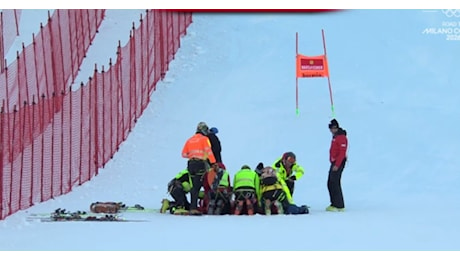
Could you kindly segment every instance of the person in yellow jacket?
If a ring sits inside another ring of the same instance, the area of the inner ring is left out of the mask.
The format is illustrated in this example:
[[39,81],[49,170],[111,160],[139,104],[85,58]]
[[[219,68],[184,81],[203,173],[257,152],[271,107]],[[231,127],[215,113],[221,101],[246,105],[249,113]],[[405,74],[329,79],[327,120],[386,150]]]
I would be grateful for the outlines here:
[[259,163],[258,167],[259,169],[258,171],[260,175],[260,194],[259,196],[260,200],[259,206],[264,210],[260,213],[267,215],[276,214],[308,214],[309,212],[307,205],[298,206],[295,204],[293,199],[290,193],[289,188],[285,181],[278,175],[276,173],[272,166],[263,167],[263,163]]
[[200,122],[197,126],[195,134],[186,141],[182,150],[182,157],[188,159],[187,168],[191,176],[192,182],[192,188],[190,192],[191,197],[190,208],[190,215],[201,215],[201,213],[198,209],[198,198],[199,192],[202,186],[202,180],[203,176],[208,170],[212,164],[217,163],[212,151],[210,142],[207,136],[209,128],[205,122]]
[[234,214],[238,215],[242,214],[253,215],[258,211],[257,204],[258,206],[258,198],[260,186],[260,180],[258,174],[247,165],[243,165],[239,171],[235,173],[233,183],[233,190],[235,203],[235,207]]
[[174,202],[170,202],[168,199],[163,199],[162,204],[160,211],[162,213],[166,213],[167,210],[170,210],[170,213],[175,214],[183,214],[188,213],[190,208],[190,204],[187,199],[187,193],[189,193],[192,187],[192,180],[189,172],[186,168],[177,174],[168,184],[167,189],[168,187],[168,192],[174,200]]
[[280,179],[284,181],[289,189],[290,195],[293,196],[295,184],[295,181],[299,180],[304,174],[304,168],[297,163],[296,159],[296,155],[292,152],[286,152],[279,158],[274,162],[272,166],[275,170]]
[[[174,200],[171,201],[166,198],[162,200],[162,205],[160,209],[160,213],[165,213],[169,211],[171,214],[180,215],[189,215],[190,203],[187,198],[187,194],[191,192],[192,186],[192,181],[191,176],[188,170],[186,169],[181,171],[168,183],[167,188],[168,192]],[[204,192],[200,190],[199,195],[199,204],[201,205],[204,198]],[[201,211],[200,207],[197,209]]]
[[260,170],[260,185],[259,206],[262,208],[265,215],[278,214],[282,214],[288,210],[289,205],[294,204],[293,200],[288,187],[282,178],[280,178],[272,167],[268,166]]

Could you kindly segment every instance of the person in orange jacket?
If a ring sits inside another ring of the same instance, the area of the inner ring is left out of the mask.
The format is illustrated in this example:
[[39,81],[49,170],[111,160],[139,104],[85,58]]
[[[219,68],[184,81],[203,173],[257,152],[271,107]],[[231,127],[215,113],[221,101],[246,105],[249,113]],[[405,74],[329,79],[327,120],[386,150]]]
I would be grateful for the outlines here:
[[202,208],[204,214],[213,215],[218,215],[231,214],[232,206],[232,189],[230,179],[230,175],[223,163],[219,162],[213,165],[209,171],[204,175],[203,180],[204,196]]
[[207,136],[209,128],[205,122],[200,122],[197,126],[195,134],[186,141],[182,150],[182,157],[188,159],[187,165],[187,169],[191,175],[192,181],[192,187],[190,193],[191,198],[190,207],[190,215],[200,215],[201,213],[198,209],[198,198],[199,192],[202,186],[202,180],[203,176],[207,171],[210,167],[209,163],[213,164],[217,162],[212,151],[210,142]]

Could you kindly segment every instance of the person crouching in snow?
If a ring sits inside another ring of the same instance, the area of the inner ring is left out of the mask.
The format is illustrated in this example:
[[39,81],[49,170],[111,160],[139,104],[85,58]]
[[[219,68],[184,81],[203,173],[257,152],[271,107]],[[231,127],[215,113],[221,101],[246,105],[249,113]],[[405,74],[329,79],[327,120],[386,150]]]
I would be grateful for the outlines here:
[[260,196],[259,207],[260,205],[263,210],[264,215],[278,214],[307,214],[308,210],[307,206],[297,206],[293,200],[288,186],[283,179],[278,176],[273,168],[269,166],[262,168],[260,175],[260,183],[261,181],[260,191],[261,195]]
[[279,158],[274,162],[272,166],[276,171],[278,176],[285,182],[289,189],[289,193],[290,193],[292,197],[294,193],[295,181],[299,180],[304,174],[304,168],[297,163],[296,159],[296,155],[292,152],[286,152]]
[[231,199],[232,189],[230,181],[230,176],[224,164],[220,162],[218,162],[211,167],[207,173],[203,176],[203,180],[204,196],[202,209],[204,214],[213,215],[217,215],[230,214],[231,212],[232,204]]
[[282,179],[278,177],[275,171],[272,167],[268,166],[261,169],[260,182],[260,194],[261,192],[259,204],[262,208],[265,215],[278,214],[283,214],[285,208],[287,209],[289,205],[292,200],[289,190],[287,186]]
[[258,174],[247,165],[243,165],[239,171],[234,175],[233,188],[234,195],[235,201],[234,200],[235,206],[234,215],[246,214],[249,215],[254,215],[258,210],[257,206],[258,202],[258,197],[260,184],[260,180]]
[[189,213],[188,212],[190,208],[190,204],[188,200],[186,195],[190,192],[192,186],[192,182],[191,177],[188,170],[184,169],[175,176],[168,184],[168,192],[172,197],[175,200],[172,202],[166,199],[163,199],[162,204],[160,211],[161,213],[165,213],[169,210],[171,214],[175,214],[177,215]]

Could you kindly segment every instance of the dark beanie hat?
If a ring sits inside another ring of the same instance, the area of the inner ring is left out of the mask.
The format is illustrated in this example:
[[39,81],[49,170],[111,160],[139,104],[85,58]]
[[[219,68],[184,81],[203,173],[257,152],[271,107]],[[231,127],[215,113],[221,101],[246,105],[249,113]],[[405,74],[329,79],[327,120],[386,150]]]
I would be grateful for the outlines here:
[[329,129],[333,127],[339,128],[339,124],[337,120],[336,119],[332,119],[329,124]]

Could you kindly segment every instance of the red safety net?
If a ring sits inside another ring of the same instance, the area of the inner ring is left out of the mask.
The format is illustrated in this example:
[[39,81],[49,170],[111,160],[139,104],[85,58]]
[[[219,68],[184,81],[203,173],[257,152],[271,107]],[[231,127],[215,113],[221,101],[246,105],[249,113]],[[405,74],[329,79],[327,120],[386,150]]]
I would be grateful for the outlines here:
[[[192,21],[192,13],[160,10],[148,10],[137,28],[132,30],[129,42],[124,46],[118,46],[116,62],[110,63],[108,68],[97,69],[89,81],[75,90],[70,89],[81,62],[102,20],[105,10],[58,10],[35,38],[35,44],[24,48],[17,61],[5,70],[0,83],[8,85],[7,92],[3,91],[0,118],[0,220],[18,211],[71,191],[73,186],[82,184],[98,174],[98,170],[108,162],[128,135],[147,106],[158,81],[163,78],[168,69],[168,65],[180,46],[180,38],[186,34],[186,30]],[[86,27],[76,26],[83,23]]]

